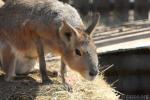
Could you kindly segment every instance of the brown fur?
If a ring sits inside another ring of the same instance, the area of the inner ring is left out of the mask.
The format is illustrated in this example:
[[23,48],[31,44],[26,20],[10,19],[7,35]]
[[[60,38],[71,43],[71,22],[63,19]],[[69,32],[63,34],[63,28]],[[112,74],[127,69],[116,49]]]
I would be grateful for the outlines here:
[[[97,68],[98,62],[96,52],[96,48],[90,34],[92,32],[98,21],[99,16],[97,16],[90,27],[85,32],[84,26],[80,17],[76,10],[72,7],[67,4],[64,4],[56,0],[55,1],[51,0],[37,0],[36,2],[33,0],[8,0],[5,4],[0,10],[0,44],[4,45],[0,50],[0,55],[2,55],[1,59],[2,69],[10,71],[5,71],[8,76],[8,82],[13,75],[17,70],[19,65],[21,64],[26,67],[27,63],[32,69],[33,64],[32,59],[34,62],[38,57],[39,59],[41,74],[46,73],[45,62],[44,57],[43,59],[44,54],[51,52],[60,55],[64,64],[68,64],[70,68],[71,68],[77,71],[86,78],[91,80],[96,76],[98,71],[98,66]],[[3,62],[7,62],[7,59],[10,63],[5,67]],[[9,48],[4,48],[6,45]],[[30,58],[31,60],[25,60]],[[92,74],[88,73],[92,72]]]

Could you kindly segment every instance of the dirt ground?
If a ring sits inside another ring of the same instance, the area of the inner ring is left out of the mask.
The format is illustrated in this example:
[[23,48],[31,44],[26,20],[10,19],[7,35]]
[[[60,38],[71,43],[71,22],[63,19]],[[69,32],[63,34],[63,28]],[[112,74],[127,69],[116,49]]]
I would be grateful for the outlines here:
[[[50,85],[45,85],[41,84],[41,80],[39,72],[38,71],[30,74],[26,76],[21,76],[17,77],[15,82],[10,82],[12,83],[6,82],[3,80],[4,76],[3,72],[0,72],[0,100],[117,100],[119,96],[114,92],[117,92],[101,78],[99,78],[94,82],[89,82],[81,78],[78,78],[75,82],[74,80],[73,91],[72,93],[66,91],[63,85],[62,84],[60,76],[54,77],[50,79],[52,79],[54,83]],[[47,62],[47,66],[48,70],[55,71],[53,70],[59,71],[59,65],[58,61],[52,61],[48,63]],[[75,77],[77,78],[79,75],[73,72],[70,73],[72,74],[70,74],[72,78]],[[50,73],[49,71],[49,76],[51,76]]]

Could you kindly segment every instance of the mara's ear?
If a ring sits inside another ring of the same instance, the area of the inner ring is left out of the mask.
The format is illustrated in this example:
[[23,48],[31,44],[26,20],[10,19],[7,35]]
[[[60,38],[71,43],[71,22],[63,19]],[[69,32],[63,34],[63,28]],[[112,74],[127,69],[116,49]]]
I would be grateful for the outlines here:
[[70,44],[74,41],[77,36],[78,38],[78,33],[75,28],[65,21],[64,20],[61,24],[61,25],[59,29],[59,34],[60,38],[64,43],[65,41],[65,44],[69,45]]
[[93,18],[93,22],[92,23],[85,31],[88,35],[92,35],[93,32],[95,28],[98,23],[100,18],[100,14],[98,13],[96,13]]

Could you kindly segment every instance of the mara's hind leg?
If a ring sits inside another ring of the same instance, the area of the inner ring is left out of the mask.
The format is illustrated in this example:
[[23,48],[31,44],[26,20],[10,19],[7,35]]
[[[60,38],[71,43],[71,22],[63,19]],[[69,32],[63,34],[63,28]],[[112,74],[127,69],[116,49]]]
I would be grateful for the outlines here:
[[23,57],[19,59],[17,59],[16,64],[16,74],[19,75],[27,75],[35,70],[36,60],[35,58],[31,58]]
[[16,62],[14,53],[12,52],[10,47],[5,47],[7,48],[3,49],[2,54],[2,63],[1,61],[2,67],[2,71],[3,69],[6,74],[5,79],[7,81],[13,81],[13,78],[16,76],[15,71],[15,66]]

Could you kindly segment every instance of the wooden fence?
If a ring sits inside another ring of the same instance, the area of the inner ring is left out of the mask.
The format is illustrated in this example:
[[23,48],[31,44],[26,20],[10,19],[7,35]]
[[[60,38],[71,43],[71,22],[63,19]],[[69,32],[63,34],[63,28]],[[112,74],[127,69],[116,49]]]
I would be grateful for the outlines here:
[[[144,10],[149,8],[150,6],[150,0],[73,0],[69,2],[69,0],[67,0],[67,1],[76,7],[81,9],[82,8],[88,10],[94,10],[103,11],[116,9],[120,10],[127,9],[134,9],[134,8],[138,10],[144,9]],[[62,1],[64,0],[60,0]]]
[[83,14],[86,15],[89,11],[94,12],[100,12],[101,14],[106,13],[113,11],[117,12],[117,14],[123,14],[121,15],[126,16],[124,20],[128,20],[130,14],[134,14],[134,15],[133,19],[136,20],[145,19],[149,19],[149,15],[150,15],[149,11],[150,7],[150,0],[59,0],[62,1],[67,2],[69,3],[76,8]]

